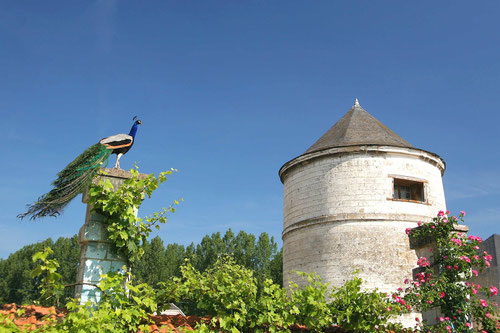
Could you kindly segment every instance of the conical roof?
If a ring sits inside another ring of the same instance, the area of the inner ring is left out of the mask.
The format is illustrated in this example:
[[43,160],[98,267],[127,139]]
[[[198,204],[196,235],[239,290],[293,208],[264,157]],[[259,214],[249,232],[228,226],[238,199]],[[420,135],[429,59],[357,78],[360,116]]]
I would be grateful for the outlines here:
[[409,143],[376,119],[360,106],[358,100],[356,99],[354,106],[334,125],[304,153],[305,154],[326,149],[337,147],[342,147],[356,145],[380,145],[413,148],[413,146]]

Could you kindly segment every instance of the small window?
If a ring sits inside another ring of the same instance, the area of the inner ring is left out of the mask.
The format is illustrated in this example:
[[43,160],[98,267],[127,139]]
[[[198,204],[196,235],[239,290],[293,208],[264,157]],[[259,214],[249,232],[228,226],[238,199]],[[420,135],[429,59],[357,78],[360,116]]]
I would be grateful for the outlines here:
[[394,186],[393,199],[407,200],[418,201],[424,202],[424,186],[423,182],[414,181],[403,179],[398,179],[394,178]]

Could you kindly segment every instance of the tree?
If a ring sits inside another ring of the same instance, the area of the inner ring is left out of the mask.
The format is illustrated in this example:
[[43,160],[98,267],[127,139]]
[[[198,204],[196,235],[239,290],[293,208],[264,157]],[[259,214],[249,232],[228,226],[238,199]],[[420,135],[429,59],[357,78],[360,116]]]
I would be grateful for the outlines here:
[[168,244],[165,249],[163,241],[158,235],[149,242],[147,240],[144,244],[144,254],[142,259],[132,265],[132,271],[139,282],[146,283],[154,287],[158,282],[165,281],[174,276],[179,276],[180,272],[180,268],[186,256],[186,252],[184,246],[175,243],[171,244]]
[[[277,251],[277,245],[273,238],[266,233],[261,233],[258,238],[251,234],[241,231],[236,235],[229,228],[222,237],[220,232],[205,236],[199,244],[193,243],[186,247],[175,243],[166,245],[158,235],[150,241],[145,241],[143,247],[144,253],[143,257],[132,264],[132,271],[138,281],[146,283],[154,287],[159,282],[166,281],[170,278],[181,274],[180,268],[186,258],[189,258],[193,266],[198,270],[202,272],[215,263],[217,259],[225,255],[231,255],[238,264],[253,271],[260,291],[264,280],[268,278],[282,287],[282,250]],[[49,239],[39,243],[29,245],[10,255],[8,259],[0,260],[0,303],[23,303],[30,302],[39,298],[38,286],[39,280],[32,281],[30,274],[34,267],[31,257],[48,246],[52,248],[55,254],[49,257],[57,259],[61,266],[59,271],[62,276],[61,283],[66,284],[75,283],[80,253],[77,235],[70,238],[61,237],[55,242]],[[66,287],[65,296],[71,298],[74,294],[74,287]]]
[[157,236],[150,241],[152,242],[145,241],[143,245],[144,254],[140,260],[133,263],[132,267],[132,271],[135,275],[138,281],[153,285],[165,278],[169,278],[164,275],[166,265],[165,248],[162,240]]
[[272,280],[276,283],[282,287],[283,287],[283,249],[281,248],[274,256],[271,261],[270,266],[270,275]]
[[278,255],[277,248],[277,244],[274,239],[264,232],[260,234],[258,240],[254,235],[241,231],[235,236],[231,229],[228,229],[222,238],[219,232],[210,235],[206,235],[197,246],[191,245],[186,249],[186,256],[197,270],[202,272],[215,263],[220,258],[229,254],[234,259],[236,263],[246,268],[253,270],[260,290],[263,282],[266,278],[270,278],[276,283],[282,284],[282,264],[282,256]]
[[[55,253],[48,258],[55,259],[60,263],[59,271],[62,276],[61,281],[64,284],[72,284],[76,279],[76,273],[80,255],[80,247],[78,244],[78,237],[75,235],[70,238],[60,237],[55,243],[49,238],[44,241],[28,245],[13,253],[6,259],[0,260],[0,303],[15,303],[20,304],[32,302],[40,297],[38,289],[40,283],[40,279],[32,279],[30,275],[35,266],[32,260],[32,256],[37,252],[41,251],[46,247],[51,247]],[[74,295],[74,289],[70,288],[65,288],[65,297],[71,297]]]

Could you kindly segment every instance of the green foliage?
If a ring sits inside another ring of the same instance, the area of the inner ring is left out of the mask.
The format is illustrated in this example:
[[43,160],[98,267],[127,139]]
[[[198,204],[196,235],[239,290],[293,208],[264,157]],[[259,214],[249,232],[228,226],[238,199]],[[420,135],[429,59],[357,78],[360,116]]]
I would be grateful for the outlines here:
[[[69,238],[62,237],[53,242],[50,238],[45,241],[28,245],[13,253],[6,259],[0,259],[0,304],[13,303],[22,304],[31,303],[40,298],[40,278],[32,279],[31,274],[36,265],[32,260],[33,255],[47,247],[53,248],[54,253],[48,256],[49,259],[56,259],[60,265],[58,271],[61,276],[60,283],[65,284],[75,283],[76,277],[76,272],[79,261],[80,251],[77,236]],[[60,302],[64,303],[68,297],[73,297],[74,293],[74,287],[69,287],[64,290],[64,295]]]
[[236,310],[246,314],[245,305],[255,301],[257,292],[255,280],[253,276],[253,272],[236,264],[232,258],[224,257],[218,260],[216,264],[202,272],[195,269],[191,263],[187,262],[181,269],[182,277],[174,277],[170,282],[160,284],[164,287],[165,297],[180,301],[189,299],[194,303],[199,315],[210,316],[214,316],[218,314],[226,315]]
[[229,228],[223,236],[218,232],[205,236],[197,246],[191,245],[186,249],[186,256],[197,270],[203,271],[214,264],[221,257],[227,255],[232,256],[236,263],[253,271],[257,282],[259,293],[265,279],[271,279],[276,283],[282,285],[282,256],[281,251],[277,252],[277,244],[274,239],[264,232],[260,234],[258,238],[241,230],[236,236]]
[[[361,287],[362,281],[357,277],[347,282],[345,286],[331,290],[316,274],[297,273],[305,284],[304,288],[292,283],[289,292],[269,279],[263,281],[261,293],[257,294],[257,282],[250,270],[238,264],[231,257],[221,257],[214,264],[203,272],[198,271],[189,261],[181,268],[182,276],[173,278],[168,283],[164,283],[158,297],[165,304],[172,302],[179,304],[192,304],[192,309],[183,308],[190,314],[195,313],[213,318],[210,325],[203,324],[198,328],[200,332],[207,332],[211,330],[226,332],[272,332],[283,331],[290,332],[292,325],[305,325],[310,331],[321,332],[333,324],[337,324],[356,332],[386,331],[393,328],[402,331],[401,325],[387,323],[391,315],[400,313],[402,309],[396,301],[388,298],[385,294],[374,291],[363,291]],[[326,299],[327,294],[331,300]]]
[[180,267],[184,261],[185,257],[185,250],[184,246],[176,244],[168,244],[165,249],[162,239],[157,236],[149,242],[146,241],[143,245],[144,253],[143,257],[132,265],[132,271],[137,281],[143,282],[155,286],[161,281],[167,281],[171,276],[180,276]]
[[0,333],[15,332],[19,332],[21,331],[18,327],[14,322],[13,318],[7,315],[0,313]]
[[57,271],[60,266],[56,259],[48,259],[48,256],[55,252],[49,247],[47,247],[42,251],[35,253],[32,258],[33,262],[38,263],[38,265],[32,272],[30,277],[35,278],[40,277],[40,305],[54,305],[58,307],[60,299],[64,294],[64,287],[61,283],[62,276]]
[[423,224],[417,228],[406,230],[410,237],[418,241],[426,239],[435,243],[434,251],[431,258],[421,257],[417,263],[421,270],[415,277],[413,281],[405,281],[409,284],[402,293],[402,297],[414,306],[417,310],[424,311],[437,307],[441,313],[438,324],[433,326],[427,326],[425,322],[422,327],[432,332],[443,332],[452,329],[458,332],[465,332],[470,331],[473,316],[475,321],[484,332],[495,332],[500,326],[493,314],[495,310],[491,302],[479,298],[480,292],[488,297],[498,292],[497,288],[489,289],[467,281],[489,266],[493,257],[485,251],[479,252],[479,244],[483,241],[479,237],[462,233],[457,231],[459,221],[463,222],[465,212],[461,212],[458,218],[454,216],[448,216],[449,212],[440,211],[437,216],[432,222]]
[[154,290],[146,284],[135,285],[131,283],[131,278],[129,274],[110,273],[102,276],[102,280],[99,284],[99,289],[103,292],[97,307],[89,303],[81,305],[76,301],[69,302],[67,305],[69,312],[63,321],[54,326],[55,330],[61,332],[136,332],[139,330],[148,331],[149,315],[157,310]]
[[[132,271],[137,282],[147,283],[152,286],[156,286],[158,282],[165,281],[174,276],[181,276],[180,268],[184,262],[185,258],[190,258],[191,262],[198,270],[203,271],[208,267],[204,263],[213,264],[217,258],[234,252],[235,260],[240,264],[254,271],[254,276],[257,280],[259,294],[265,279],[272,279],[276,284],[282,285],[282,249],[275,251],[276,244],[273,238],[264,233],[257,237],[242,231],[235,235],[230,229],[224,234],[225,246],[214,245],[218,241],[222,242],[222,238],[216,233],[204,237],[205,241],[197,245],[193,244],[187,247],[174,243],[165,246],[163,242],[158,236],[149,241],[143,243],[144,254],[141,259],[132,263]],[[48,257],[56,259],[60,265],[58,272],[62,275],[61,283],[66,285],[74,283],[80,254],[80,247],[76,235],[70,238],[60,238],[54,242],[50,238],[43,242],[26,246],[10,255],[7,259],[0,260],[0,304],[15,303],[19,304],[30,303],[39,299],[40,295],[39,289],[40,279],[31,279],[30,274],[35,265],[31,259],[34,253],[41,251],[48,246],[54,250],[54,254]],[[74,287],[65,287],[62,304],[74,295]],[[215,247],[221,252],[211,251],[210,247]],[[205,258],[211,255],[215,258]]]
[[290,303],[292,309],[294,310],[297,322],[306,326],[311,330],[319,332],[324,328],[330,326],[333,322],[332,314],[326,300],[326,296],[329,288],[328,284],[324,284],[321,279],[317,274],[308,274],[301,272],[296,272],[298,276],[307,282],[304,287],[300,288],[298,284],[294,283],[290,283],[291,296]]
[[[102,280],[98,287],[101,291],[102,295],[98,304],[79,305],[77,301],[71,301],[66,304],[69,313],[60,321],[51,320],[39,330],[46,332],[135,332],[139,330],[146,330],[149,319],[148,315],[162,308],[171,301],[177,303],[189,314],[200,314],[211,318],[210,323],[201,323],[196,330],[200,332],[218,331],[223,332],[290,332],[293,325],[306,325],[310,331],[321,332],[334,323],[356,332],[386,331],[398,327],[387,323],[389,316],[401,310],[397,301],[388,299],[382,294],[375,291],[366,292],[362,290],[362,280],[356,277],[348,281],[344,287],[331,289],[315,274],[298,273],[305,284],[304,288],[292,283],[289,292],[269,279],[263,280],[259,294],[258,284],[252,270],[237,264],[232,257],[222,256],[203,272],[198,271],[188,260],[181,268],[181,277],[172,277],[169,282],[160,284],[161,289],[156,292],[147,284],[134,285],[130,274],[110,274],[102,276]],[[34,258],[47,267],[42,272],[50,272],[58,265],[53,262],[47,263],[47,259],[50,254],[49,250],[36,254]],[[8,319],[1,317],[0,327],[10,327],[12,323]],[[157,245],[162,245],[160,241],[156,241]]]
[[347,331],[360,332],[369,332],[380,331],[387,332],[391,330],[396,331],[402,331],[400,325],[389,323],[389,319],[394,316],[404,313],[405,309],[396,301],[389,299],[386,293],[381,293],[376,290],[362,291],[362,280],[355,275],[354,278],[346,282],[342,287],[333,289],[330,295],[329,309],[335,318],[335,323],[343,328]]
[[201,315],[212,317],[210,326],[203,324],[199,327],[200,332],[204,332],[215,329],[225,332],[264,332],[265,328],[269,326],[269,331],[285,330],[292,322],[285,290],[268,279],[263,282],[263,289],[261,295],[257,298],[257,283],[252,271],[236,263],[232,257],[221,257],[211,266],[203,272],[198,271],[189,261],[181,268],[182,277],[174,277],[170,282],[162,284],[163,288],[158,298],[163,300],[164,304],[171,302],[181,303],[186,301],[192,305],[191,311]]
[[172,174],[175,169],[160,173],[157,178],[152,174],[142,178],[136,169],[130,169],[132,177],[125,180],[121,186],[115,191],[113,186],[109,180],[101,180],[98,184],[94,184],[90,186],[88,191],[89,203],[96,212],[104,216],[107,225],[108,237],[120,252],[132,263],[141,258],[144,253],[142,246],[148,238],[153,227],[159,229],[160,225],[166,223],[167,219],[167,213],[175,211],[174,205],[180,204],[176,199],[169,208],[163,208],[161,212],[156,213],[143,219],[136,216],[136,213],[145,197],[151,197],[152,193],[164,182],[167,180],[166,176]]
[[283,248],[281,248],[272,258],[269,263],[269,275],[273,282],[277,284],[282,287],[283,285]]
[[[90,301],[81,306],[78,300],[72,300],[65,304],[68,312],[64,318],[57,320],[48,316],[44,318],[45,324],[32,332],[70,332],[79,333],[83,332],[110,333],[115,332],[122,333],[137,332],[138,330],[149,331],[149,315],[157,310],[157,303],[154,290],[147,284],[134,285],[130,274],[110,273],[103,276],[98,288],[101,292],[100,302],[94,305]],[[0,332],[23,332],[14,323],[11,317],[0,314]],[[43,252],[37,253],[32,259],[41,261],[42,265],[53,268],[58,266],[56,261],[48,263],[46,257],[51,253],[50,249]],[[50,272],[53,274],[52,269],[42,269],[42,274]],[[17,317],[21,317],[23,313],[17,313]]]

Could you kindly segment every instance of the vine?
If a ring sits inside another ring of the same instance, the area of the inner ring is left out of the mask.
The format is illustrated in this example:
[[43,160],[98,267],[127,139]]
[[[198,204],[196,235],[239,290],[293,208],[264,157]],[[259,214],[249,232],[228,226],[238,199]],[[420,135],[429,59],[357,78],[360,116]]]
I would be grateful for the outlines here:
[[156,178],[153,173],[141,178],[137,168],[130,170],[132,177],[125,180],[121,186],[115,191],[111,182],[107,179],[102,179],[96,184],[91,185],[88,191],[89,203],[95,212],[104,216],[104,222],[107,226],[108,236],[109,240],[114,244],[119,253],[123,254],[128,260],[131,263],[141,258],[145,251],[141,246],[147,239],[153,227],[160,230],[160,224],[166,223],[167,219],[167,213],[174,213],[176,210],[174,206],[179,204],[179,200],[175,200],[168,208],[163,207],[161,211],[153,214],[142,219],[135,215],[146,196],[150,198],[152,194],[161,184],[167,180],[167,175],[171,175],[177,169],[172,169],[168,171],[162,172]]

